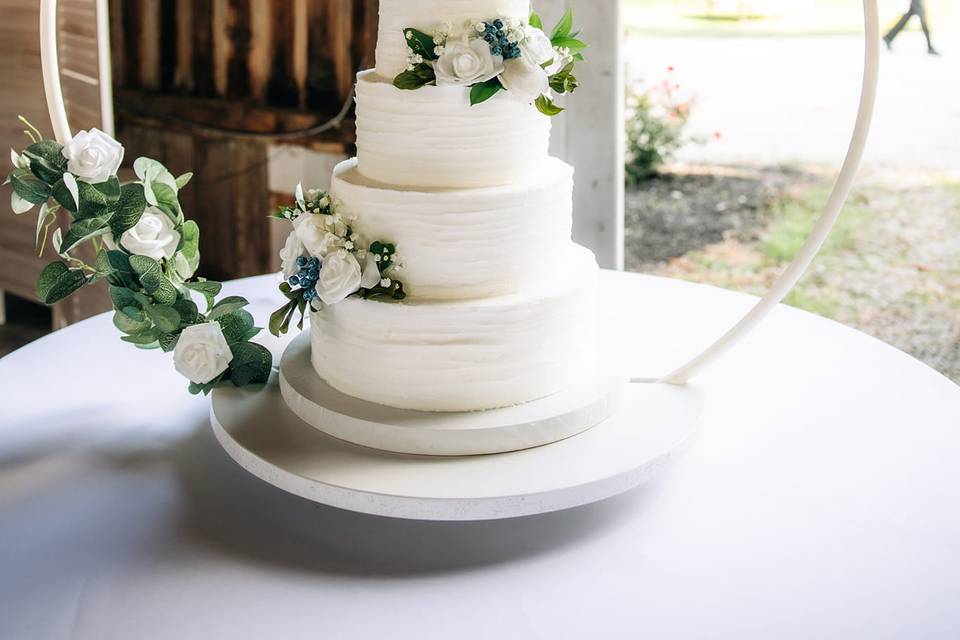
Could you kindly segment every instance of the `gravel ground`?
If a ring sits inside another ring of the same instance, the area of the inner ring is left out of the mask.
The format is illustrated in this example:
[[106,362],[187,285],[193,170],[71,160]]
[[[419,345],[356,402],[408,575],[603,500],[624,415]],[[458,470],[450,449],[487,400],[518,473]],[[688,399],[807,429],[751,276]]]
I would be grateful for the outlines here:
[[[931,172],[875,170],[865,175],[855,196],[859,211],[842,241],[826,248],[787,302],[855,327],[911,354],[960,383],[960,183],[953,177]],[[814,190],[824,190],[825,175],[815,169],[715,167],[679,167],[627,194],[627,268],[757,293],[765,292],[785,264],[763,249],[776,222],[774,202],[809,197]]]

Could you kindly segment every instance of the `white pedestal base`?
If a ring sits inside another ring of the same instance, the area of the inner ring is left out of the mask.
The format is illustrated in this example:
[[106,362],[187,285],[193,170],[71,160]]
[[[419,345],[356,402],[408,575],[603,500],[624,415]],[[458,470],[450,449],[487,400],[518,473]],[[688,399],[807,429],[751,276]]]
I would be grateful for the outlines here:
[[696,388],[649,384],[624,385],[621,407],[613,416],[583,433],[546,446],[495,455],[447,457],[394,454],[353,445],[320,432],[295,416],[283,401],[276,377],[262,389],[217,388],[212,394],[211,420],[216,437],[229,455],[252,474],[284,490],[313,501],[353,511],[391,517],[426,520],[481,520],[524,516],[578,506],[613,496],[645,482],[686,443],[694,432],[703,403]]
[[476,412],[425,412],[392,408],[348,396],[331,387],[318,376],[310,363],[310,334],[304,333],[292,341],[284,354],[280,368],[280,391],[289,408],[303,421],[327,434],[354,444],[396,453],[449,456],[491,454],[521,450],[556,442],[582,432],[602,422],[616,411],[624,384],[622,380],[595,376],[578,385],[543,399],[512,407]]

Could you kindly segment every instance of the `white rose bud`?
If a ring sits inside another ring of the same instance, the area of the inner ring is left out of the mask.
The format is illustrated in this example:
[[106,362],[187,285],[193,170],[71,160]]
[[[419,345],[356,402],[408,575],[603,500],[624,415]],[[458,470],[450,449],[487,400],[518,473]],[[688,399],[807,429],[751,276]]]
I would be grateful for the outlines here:
[[327,224],[330,216],[315,214],[303,214],[293,222],[295,234],[309,253],[311,255],[322,259],[330,252],[342,246],[342,238],[329,231]]
[[449,40],[443,52],[435,63],[436,81],[438,85],[470,85],[487,81],[495,77],[503,71],[503,57],[493,55],[488,44],[483,39],[476,39],[469,41],[465,38],[458,40]]
[[88,131],[80,131],[63,147],[62,154],[68,161],[67,170],[77,177],[91,184],[104,182],[117,173],[124,156],[124,148],[120,143],[100,130],[95,128]]
[[330,254],[324,259],[316,287],[316,291],[324,304],[331,305],[337,304],[360,289],[362,277],[361,268],[357,260],[350,252],[341,249]]
[[282,264],[283,279],[287,280],[301,269],[297,264],[297,259],[305,254],[305,249],[303,244],[297,236],[296,231],[292,231],[288,237],[284,247],[280,253]]
[[189,326],[183,330],[177,342],[174,352],[175,369],[182,375],[197,384],[207,384],[226,370],[234,357],[217,321],[203,324]]
[[180,234],[175,230],[173,221],[160,209],[153,207],[147,207],[137,224],[122,234],[119,243],[122,247],[132,254],[145,256],[158,260],[172,258],[176,252],[180,239]]
[[545,71],[538,65],[529,60],[523,56],[506,61],[504,71],[500,75],[500,81],[511,95],[527,103],[531,103],[549,90],[549,80]]

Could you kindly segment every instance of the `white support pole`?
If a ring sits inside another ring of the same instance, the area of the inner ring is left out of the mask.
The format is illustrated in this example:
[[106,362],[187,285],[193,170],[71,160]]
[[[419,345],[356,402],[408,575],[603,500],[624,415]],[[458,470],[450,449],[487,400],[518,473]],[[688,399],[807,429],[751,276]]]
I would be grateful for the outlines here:
[[846,158],[825,208],[812,233],[791,264],[777,280],[768,294],[739,322],[716,342],[695,358],[660,381],[671,384],[683,384],[718,359],[742,340],[778,305],[795,286],[813,261],[836,222],[849,193],[863,156],[873,116],[879,75],[879,34],[877,0],[863,0],[865,32],[864,70],[858,116]]
[[574,197],[574,240],[594,251],[601,266],[605,268],[622,269],[624,260],[624,85],[622,69],[622,31],[620,0],[537,0],[533,6],[543,17],[548,32],[569,4],[573,6],[576,29],[582,30],[584,40],[590,44],[584,54],[588,60],[577,67],[577,77],[581,84],[575,95],[561,101],[566,111],[554,119],[551,152],[573,165],[576,171]]
[[61,86],[57,48],[57,0],[41,0],[40,9],[40,22],[41,60],[46,101],[51,122],[56,140],[62,144],[66,144],[72,137],[67,119]]
[[101,111],[101,130],[115,138],[115,126],[112,87],[112,63],[110,49],[110,33],[108,0],[96,0],[98,57],[98,69],[99,73],[98,83]]

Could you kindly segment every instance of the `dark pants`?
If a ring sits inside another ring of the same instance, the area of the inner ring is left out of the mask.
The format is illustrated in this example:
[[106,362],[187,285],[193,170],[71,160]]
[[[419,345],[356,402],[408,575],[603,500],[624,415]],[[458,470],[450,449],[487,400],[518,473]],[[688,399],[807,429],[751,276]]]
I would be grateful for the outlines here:
[[925,13],[924,0],[911,0],[911,4],[910,8],[884,38],[889,44],[893,41],[914,15],[918,16],[921,23],[921,27],[927,42],[928,48],[933,49],[930,33]]

